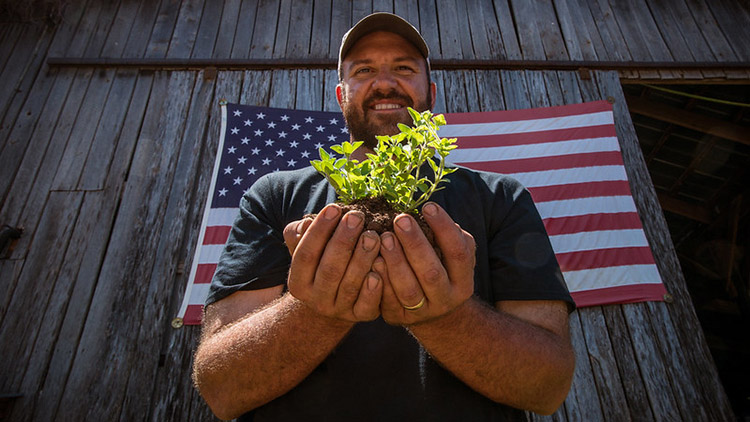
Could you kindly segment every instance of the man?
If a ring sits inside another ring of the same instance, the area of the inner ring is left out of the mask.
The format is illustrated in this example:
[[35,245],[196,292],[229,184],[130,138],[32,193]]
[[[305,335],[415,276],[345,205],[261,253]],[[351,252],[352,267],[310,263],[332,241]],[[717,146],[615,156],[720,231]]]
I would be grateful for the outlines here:
[[[451,181],[421,211],[434,233],[443,258],[439,259],[410,215],[397,216],[393,231],[379,234],[363,229],[362,213],[354,211],[343,214],[328,183],[312,169],[274,173],[257,181],[241,201],[240,210],[212,284],[204,316],[203,335],[195,357],[194,379],[201,393],[218,418],[249,420],[510,420],[523,417],[522,409],[551,414],[562,403],[570,386],[575,362],[568,335],[568,314],[571,301],[539,217],[527,191],[516,182],[503,176],[460,169],[449,176]],[[364,18],[343,37],[339,58],[339,83],[336,93],[353,140],[364,140],[358,159],[375,146],[375,135],[397,133],[397,123],[411,123],[406,106],[422,110],[433,107],[436,87],[429,79],[428,48],[418,31],[396,15],[379,13]],[[319,213],[314,219],[302,217],[311,212]]]

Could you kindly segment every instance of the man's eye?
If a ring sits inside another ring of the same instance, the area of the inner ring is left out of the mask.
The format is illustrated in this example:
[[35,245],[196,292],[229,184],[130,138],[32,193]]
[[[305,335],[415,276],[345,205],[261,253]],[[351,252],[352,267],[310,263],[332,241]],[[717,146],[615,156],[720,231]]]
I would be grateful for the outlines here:
[[360,68],[355,71],[355,74],[360,74],[369,73],[370,71],[370,69],[368,68]]

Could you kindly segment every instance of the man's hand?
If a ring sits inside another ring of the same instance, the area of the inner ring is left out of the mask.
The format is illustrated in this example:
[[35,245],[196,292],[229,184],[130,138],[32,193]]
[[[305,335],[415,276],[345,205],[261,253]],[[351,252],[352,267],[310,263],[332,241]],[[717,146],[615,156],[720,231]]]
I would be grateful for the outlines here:
[[361,212],[352,211],[341,217],[342,210],[336,204],[329,204],[318,214],[314,220],[306,219],[290,223],[284,230],[284,238],[292,257],[288,281],[289,292],[316,312],[324,316],[350,322],[373,320],[379,316],[383,285],[379,275],[371,271],[372,265],[380,250],[380,240],[376,233],[369,231],[363,232],[363,216]]
[[437,318],[450,312],[466,301],[473,293],[474,283],[475,243],[473,237],[457,225],[442,208],[433,203],[428,203],[422,209],[422,214],[435,235],[436,242],[443,255],[442,262],[413,218],[405,214],[400,215],[395,219],[394,232],[381,234],[381,244],[380,253],[382,257],[375,260],[373,266],[384,281],[383,299],[381,305],[381,312],[386,322],[395,325],[411,325]]

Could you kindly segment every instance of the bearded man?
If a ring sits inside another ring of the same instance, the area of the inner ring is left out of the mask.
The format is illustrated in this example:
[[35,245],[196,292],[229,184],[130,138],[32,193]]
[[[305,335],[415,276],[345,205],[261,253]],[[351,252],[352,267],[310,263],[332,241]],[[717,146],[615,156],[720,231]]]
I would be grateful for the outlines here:
[[[505,176],[459,169],[421,210],[443,254],[439,259],[410,214],[396,216],[393,231],[380,234],[363,229],[363,214],[357,210],[343,213],[325,179],[311,168],[265,175],[246,193],[215,275],[205,310],[202,338],[195,357],[194,380],[201,394],[218,418],[260,421],[303,420],[337,421],[454,420],[486,421],[525,420],[523,409],[546,414],[553,413],[566,397],[574,371],[574,357],[568,334],[568,313],[573,306],[538,213],[527,191],[517,182]],[[354,157],[361,159],[376,146],[376,135],[396,135],[398,123],[412,124],[406,107],[424,110],[433,107],[437,87],[430,81],[429,49],[417,29],[394,14],[377,13],[360,20],[343,38],[339,56],[337,96],[353,141],[365,142]],[[302,216],[317,212],[315,219]]]

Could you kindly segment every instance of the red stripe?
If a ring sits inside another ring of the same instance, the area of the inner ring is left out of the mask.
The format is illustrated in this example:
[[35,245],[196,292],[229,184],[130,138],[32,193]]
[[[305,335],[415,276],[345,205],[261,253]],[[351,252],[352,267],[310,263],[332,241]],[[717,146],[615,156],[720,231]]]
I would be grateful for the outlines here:
[[642,229],[642,225],[637,213],[633,212],[626,212],[622,213],[607,213],[580,215],[567,217],[549,218],[543,220],[547,232],[550,236],[583,232],[609,230]]
[[625,248],[617,248],[590,250],[556,254],[557,259],[561,269],[563,272],[599,268],[629,265],[655,264],[653,256],[649,247],[629,247]]
[[459,162],[456,163],[473,169],[506,174],[576,168],[610,165],[624,165],[619,151],[608,151],[606,152],[599,152],[552,156],[548,157],[538,157],[519,159],[476,162],[463,164]]
[[664,297],[667,293],[663,284],[659,283],[650,283],[646,284],[638,284],[574,292],[570,293],[578,307],[595,306],[600,305],[615,304],[632,303],[648,301],[663,301]]
[[576,140],[610,137],[616,137],[615,127],[612,123],[605,125],[601,125],[572,128],[505,134],[473,136],[463,136],[457,137],[456,145],[462,149],[508,146],[536,144],[561,141]]
[[218,264],[198,264],[196,271],[194,282],[195,284],[201,283],[205,284],[210,283],[214,273],[215,273]]
[[225,244],[231,230],[231,226],[207,226],[205,232],[203,242],[204,245],[212,245]]
[[574,183],[562,185],[556,185],[533,187],[528,189],[534,200],[537,203],[552,201],[592,197],[613,196],[632,196],[628,181],[619,180],[617,181],[605,181]]
[[203,305],[188,305],[184,316],[183,317],[183,325],[200,325],[202,317],[203,309]]
[[600,101],[558,106],[529,109],[482,112],[462,113],[446,113],[445,117],[448,124],[464,124],[494,122],[500,122],[537,119],[585,114],[612,110],[612,105],[606,101],[602,100]]

